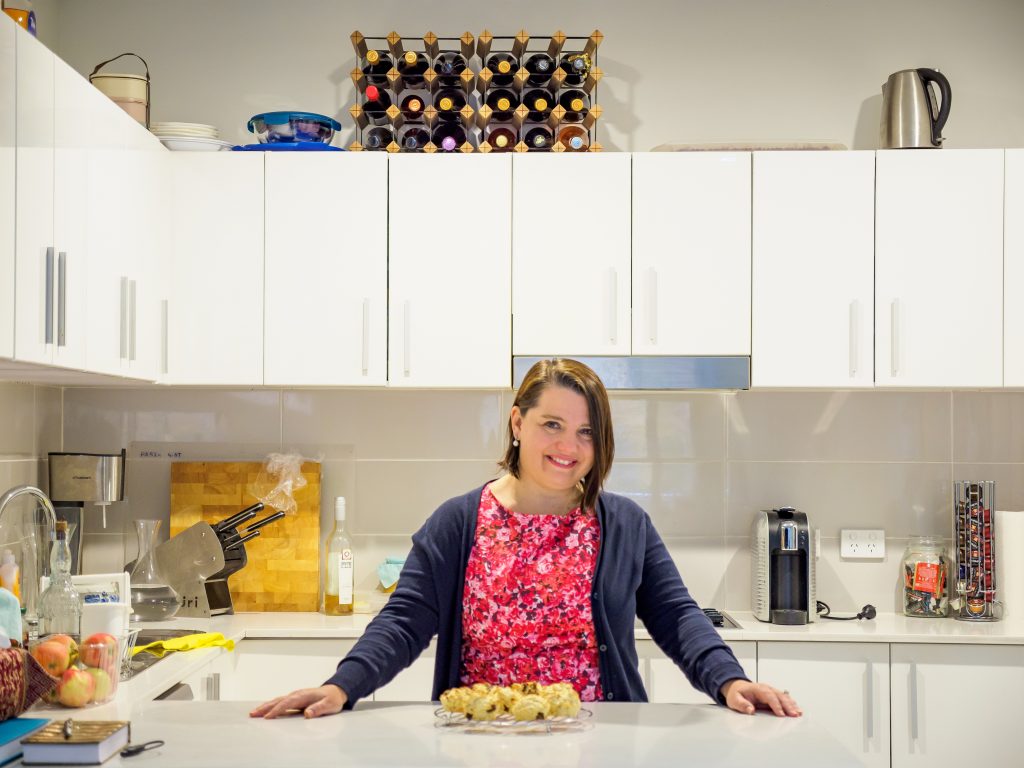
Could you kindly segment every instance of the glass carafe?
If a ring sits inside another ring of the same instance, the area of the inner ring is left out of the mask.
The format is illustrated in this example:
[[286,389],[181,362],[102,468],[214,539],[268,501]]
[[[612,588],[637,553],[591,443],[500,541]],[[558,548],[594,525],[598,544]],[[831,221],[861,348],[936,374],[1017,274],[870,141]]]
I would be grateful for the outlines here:
[[172,618],[180,608],[178,595],[163,575],[156,556],[157,536],[162,520],[134,520],[138,538],[139,556],[130,575],[131,589],[132,621],[152,621]]

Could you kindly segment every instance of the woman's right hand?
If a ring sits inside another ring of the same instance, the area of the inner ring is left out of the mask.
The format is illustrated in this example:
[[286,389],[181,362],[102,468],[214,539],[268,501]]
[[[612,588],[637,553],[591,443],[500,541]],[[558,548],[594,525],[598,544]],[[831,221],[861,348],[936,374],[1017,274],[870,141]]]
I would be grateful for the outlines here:
[[249,713],[251,717],[261,717],[265,719],[273,719],[290,711],[301,711],[306,719],[335,714],[341,711],[348,698],[346,693],[337,685],[326,684],[317,688],[301,689],[263,703]]

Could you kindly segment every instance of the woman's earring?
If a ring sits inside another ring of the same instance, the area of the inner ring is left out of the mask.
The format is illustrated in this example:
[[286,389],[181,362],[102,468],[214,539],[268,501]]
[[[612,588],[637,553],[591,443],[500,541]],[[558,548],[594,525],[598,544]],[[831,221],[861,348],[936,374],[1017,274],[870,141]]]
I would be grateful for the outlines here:
[[520,442],[518,438],[514,438],[512,442],[513,447],[519,448]]

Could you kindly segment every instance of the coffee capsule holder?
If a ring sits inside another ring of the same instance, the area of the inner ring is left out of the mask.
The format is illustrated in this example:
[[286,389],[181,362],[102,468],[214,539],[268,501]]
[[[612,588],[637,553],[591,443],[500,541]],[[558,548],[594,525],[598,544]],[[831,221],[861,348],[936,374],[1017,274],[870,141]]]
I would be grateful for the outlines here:
[[[467,140],[455,150],[462,153],[495,151],[485,139],[488,125],[508,126],[519,136],[514,152],[541,151],[563,152],[567,149],[558,139],[561,131],[568,126],[580,126],[588,136],[585,151],[601,151],[602,147],[596,140],[596,123],[603,110],[597,103],[597,85],[604,75],[597,63],[597,50],[605,36],[598,30],[587,36],[568,36],[559,30],[549,37],[532,37],[524,29],[513,35],[494,35],[485,29],[476,39],[469,31],[457,37],[440,37],[429,31],[421,37],[404,37],[393,31],[385,36],[366,36],[357,30],[349,36],[356,56],[356,66],[350,73],[356,92],[356,103],[348,110],[356,127],[355,139],[348,148],[351,152],[367,150],[365,135],[375,127],[365,112],[367,78],[359,65],[369,50],[388,51],[396,60],[408,51],[424,54],[431,63],[445,53],[459,53],[466,58],[466,68],[460,78],[460,88],[466,93],[467,103],[459,115]],[[556,105],[545,120],[531,120],[525,106],[521,105],[510,120],[497,123],[485,101],[494,75],[484,66],[488,56],[500,52],[512,54],[520,63],[514,74],[514,89],[521,92],[534,87],[526,84],[529,75],[523,64],[530,55],[543,52],[554,58],[556,66],[549,83],[541,88],[550,92]],[[410,150],[397,143],[399,129],[418,124],[429,132],[437,125],[439,113],[430,103],[430,94],[436,90],[438,75],[431,66],[423,75],[424,83],[409,88],[395,67],[387,75],[393,100],[387,111],[387,123],[396,139],[382,149],[390,153],[420,152],[433,153],[441,150],[431,141],[422,148]],[[557,104],[560,93],[569,88],[581,89],[591,98],[591,105],[580,122],[563,122],[566,110]],[[566,83],[567,73],[558,64],[559,56],[584,52],[591,62],[584,83],[572,85]],[[405,97],[414,93],[420,94],[428,105],[415,120],[407,120],[398,107]],[[521,139],[534,127],[543,127],[551,131],[553,144],[542,149],[530,147]]]
[[954,521],[954,539],[956,550],[956,575],[954,600],[952,606],[956,620],[987,622],[1001,620],[1003,604],[997,600],[994,535],[995,481],[956,481],[954,485],[953,499]]

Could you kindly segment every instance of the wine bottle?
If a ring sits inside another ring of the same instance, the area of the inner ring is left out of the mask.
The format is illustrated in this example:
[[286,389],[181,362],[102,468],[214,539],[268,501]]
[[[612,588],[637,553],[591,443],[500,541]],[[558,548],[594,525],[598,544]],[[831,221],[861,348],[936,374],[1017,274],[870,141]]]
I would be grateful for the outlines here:
[[519,99],[517,95],[513,90],[499,88],[489,91],[485,100],[486,105],[493,111],[492,120],[498,122],[509,122],[512,118],[512,114],[519,105]]
[[566,151],[575,152],[587,151],[589,144],[589,138],[586,130],[580,126],[576,125],[571,125],[563,128],[559,131],[558,137],[558,141],[561,142]]
[[368,130],[364,135],[362,144],[364,149],[372,151],[381,151],[386,150],[387,146],[395,139],[392,131],[389,127],[383,126],[377,126]]
[[514,130],[506,126],[496,126],[488,130],[486,139],[494,152],[512,152],[517,142],[517,135]]
[[590,98],[584,91],[576,89],[570,89],[563,92],[559,98],[559,103],[565,111],[562,121],[571,123],[582,122],[588,113],[590,105]]
[[452,152],[457,151],[460,146],[465,143],[467,139],[465,130],[458,124],[449,122],[450,123],[441,123],[433,132],[431,140],[441,151],[448,152]]
[[405,152],[420,152],[431,139],[428,131],[421,127],[417,126],[411,126],[402,133],[400,143],[401,150]]
[[397,69],[402,78],[405,87],[410,88],[422,87],[425,81],[423,76],[429,67],[429,62],[424,54],[411,51],[406,51],[398,63]]
[[453,122],[461,119],[459,112],[466,106],[467,102],[465,95],[462,91],[452,88],[448,88],[439,91],[435,96],[434,101],[434,106],[438,112],[439,118],[443,121]]
[[447,51],[441,53],[434,61],[433,67],[438,76],[438,83],[443,87],[459,86],[460,82],[460,75],[466,69],[467,63],[465,58],[460,53],[452,51]]
[[327,555],[327,571],[324,582],[324,612],[328,615],[351,615],[354,607],[354,562],[352,544],[346,530],[346,505],[344,497],[337,497],[335,504],[335,527],[328,542]]
[[530,151],[549,151],[553,144],[552,135],[551,131],[547,128],[542,126],[536,126],[528,130],[524,138],[524,142]]
[[584,52],[565,54],[560,61],[560,66],[566,73],[564,84],[568,86],[582,86],[584,83],[590,71],[592,65],[592,61],[589,55]]
[[361,63],[361,69],[365,76],[367,84],[382,87],[388,86],[387,73],[392,69],[393,65],[392,59],[386,51],[368,50]]
[[555,67],[553,59],[545,53],[535,53],[526,60],[524,67],[528,71],[527,85],[537,87],[546,85],[550,80]]
[[366,88],[365,94],[366,100],[362,106],[363,110],[370,122],[377,125],[382,125],[388,122],[386,111],[392,104],[392,100],[385,90],[373,85],[371,85]]
[[515,72],[518,68],[518,63],[515,57],[508,53],[500,52],[493,54],[486,59],[486,67],[491,71],[492,75],[491,83],[496,86],[505,87],[512,85]]
[[553,105],[551,92],[541,89],[534,89],[526,92],[523,99],[523,103],[529,111],[528,119],[537,122],[542,122],[546,120],[550,114]]
[[425,106],[423,98],[416,94],[410,94],[403,99],[400,106],[401,111],[407,121],[421,121],[423,118],[423,113]]

